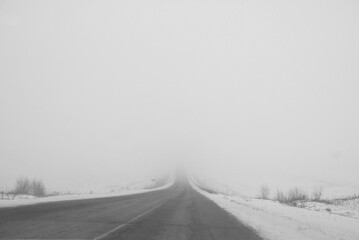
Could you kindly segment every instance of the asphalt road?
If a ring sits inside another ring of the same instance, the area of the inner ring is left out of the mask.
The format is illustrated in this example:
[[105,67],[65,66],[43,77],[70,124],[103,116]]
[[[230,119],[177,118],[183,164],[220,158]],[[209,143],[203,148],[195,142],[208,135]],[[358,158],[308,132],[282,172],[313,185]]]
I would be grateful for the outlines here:
[[222,240],[254,240],[261,239],[254,231],[239,223],[236,219],[207,198],[193,189],[188,182],[183,180],[175,183],[171,188],[145,193],[127,196],[113,197],[83,200],[76,200],[47,203],[11,208],[0,208],[0,239],[109,239],[142,240],[153,239],[166,240],[177,239],[211,240],[215,239]]

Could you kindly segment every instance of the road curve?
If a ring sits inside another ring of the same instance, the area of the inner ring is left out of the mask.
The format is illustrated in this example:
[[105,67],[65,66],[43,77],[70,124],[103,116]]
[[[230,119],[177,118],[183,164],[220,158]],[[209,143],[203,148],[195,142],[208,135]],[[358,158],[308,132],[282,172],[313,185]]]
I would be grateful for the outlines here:
[[170,188],[151,192],[126,196],[55,202],[11,208],[0,208],[0,239],[105,239],[113,239],[140,240],[145,239],[168,240],[175,239],[212,240],[216,239],[221,240],[256,240],[261,239],[253,230],[245,226],[213,202],[193,189],[186,180],[178,181]]

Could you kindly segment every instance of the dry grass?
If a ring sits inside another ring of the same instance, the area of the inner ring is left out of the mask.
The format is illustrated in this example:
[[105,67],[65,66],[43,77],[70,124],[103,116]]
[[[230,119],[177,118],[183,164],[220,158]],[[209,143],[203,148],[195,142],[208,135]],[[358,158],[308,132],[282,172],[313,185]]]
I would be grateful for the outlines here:
[[323,193],[323,187],[316,187],[313,191],[312,196],[312,200],[316,201],[320,201]]
[[269,199],[270,192],[270,188],[266,185],[265,186],[264,184],[260,186],[259,193],[259,198],[264,199]]
[[294,205],[296,206],[298,201],[303,201],[308,200],[308,196],[307,193],[300,188],[298,187],[292,187],[286,192],[277,189],[277,190],[274,196],[273,200],[278,201],[278,202],[290,205]]

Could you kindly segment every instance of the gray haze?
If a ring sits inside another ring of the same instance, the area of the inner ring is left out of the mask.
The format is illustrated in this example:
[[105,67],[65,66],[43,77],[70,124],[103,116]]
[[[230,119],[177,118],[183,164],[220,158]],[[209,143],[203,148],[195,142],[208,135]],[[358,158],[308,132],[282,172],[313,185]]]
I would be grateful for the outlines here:
[[232,1],[228,0],[164,1],[126,0],[120,1],[8,1],[0,0],[0,188],[10,187],[19,175],[43,178],[52,188],[69,189],[81,183],[100,180],[110,184],[121,175],[138,175],[180,162],[220,174],[284,173],[302,176],[315,176],[319,178],[334,178],[358,183],[359,153],[359,1]]

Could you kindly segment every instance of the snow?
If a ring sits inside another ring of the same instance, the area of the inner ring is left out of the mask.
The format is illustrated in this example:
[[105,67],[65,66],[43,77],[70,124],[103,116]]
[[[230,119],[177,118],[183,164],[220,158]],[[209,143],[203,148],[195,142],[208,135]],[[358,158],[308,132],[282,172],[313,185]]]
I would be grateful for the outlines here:
[[[241,222],[257,231],[264,239],[273,240],[286,240],[290,239],[301,240],[331,240],[335,239],[348,240],[359,240],[359,220],[355,214],[354,216],[344,215],[340,215],[340,210],[347,209],[344,211],[349,211],[355,209],[356,214],[358,210],[358,200],[351,200],[347,202],[335,205],[331,205],[332,213],[325,210],[328,206],[322,206],[318,203],[314,205],[320,209],[319,210],[309,204],[308,207],[300,208],[281,204],[275,201],[241,197],[239,196],[230,196],[220,193],[216,194],[212,194],[202,190],[192,183],[193,187],[199,192],[212,200],[224,209],[235,216]],[[197,183],[192,179],[191,181]]]
[[313,176],[309,174],[304,174],[300,175],[281,173],[275,173],[274,170],[266,172],[262,169],[261,171],[255,172],[249,169],[240,173],[235,173],[218,170],[218,173],[214,170],[204,171],[192,171],[190,175],[196,176],[196,180],[203,185],[210,185],[212,190],[229,195],[235,195],[245,197],[250,197],[254,198],[258,196],[259,189],[261,185],[267,185],[271,191],[270,197],[273,197],[277,189],[285,192],[294,187],[300,188],[310,196],[315,189],[321,187],[323,190],[322,198],[327,199],[332,199],[343,198],[357,194],[359,194],[359,182],[353,178],[350,180],[338,179],[335,177]]
[[88,199],[101,198],[119,196],[129,195],[155,191],[168,188],[174,184],[174,175],[172,174],[164,185],[160,187],[154,188],[148,188],[152,181],[149,179],[141,184],[137,184],[134,186],[129,186],[128,190],[124,189],[119,192],[96,193],[90,194],[91,193],[83,194],[66,194],[55,196],[51,196],[39,198],[29,195],[24,195],[2,194],[0,196],[0,208],[9,207],[15,207],[19,206],[37,204],[50,202],[63,201],[73,200]]
[[340,215],[357,219],[359,220],[359,197],[355,199],[331,200],[333,201],[323,202],[314,202],[310,201],[302,202],[300,203],[300,207],[315,211],[324,212],[328,213],[329,212],[332,214]]

